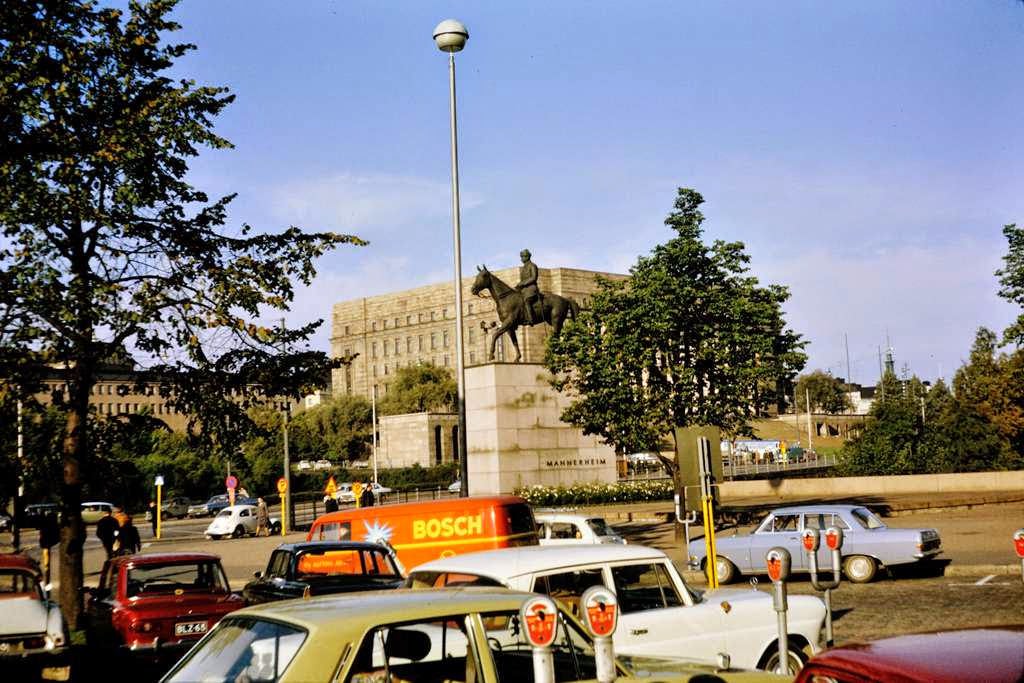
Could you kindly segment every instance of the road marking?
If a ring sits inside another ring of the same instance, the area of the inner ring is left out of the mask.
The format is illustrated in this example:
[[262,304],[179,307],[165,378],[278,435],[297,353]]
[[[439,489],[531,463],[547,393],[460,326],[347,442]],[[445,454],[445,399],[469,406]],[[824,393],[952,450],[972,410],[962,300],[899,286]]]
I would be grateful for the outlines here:
[[989,575],[985,577],[976,582],[975,585],[984,585],[986,584],[993,579],[997,575]]

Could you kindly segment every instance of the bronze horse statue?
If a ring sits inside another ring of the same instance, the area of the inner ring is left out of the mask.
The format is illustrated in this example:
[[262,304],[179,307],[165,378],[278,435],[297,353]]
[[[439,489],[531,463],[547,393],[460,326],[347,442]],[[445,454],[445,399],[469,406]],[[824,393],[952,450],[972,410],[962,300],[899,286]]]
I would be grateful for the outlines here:
[[[527,320],[524,299],[518,290],[507,284],[486,268],[478,266],[478,273],[471,288],[472,294],[479,296],[482,291],[488,291],[495,302],[500,323],[490,340],[488,359],[493,361],[496,342],[500,335],[507,333],[516,352],[515,362],[519,362],[522,358],[516,334],[517,327],[531,325]],[[552,293],[541,292],[541,315],[532,324],[547,323],[553,325],[553,336],[558,336],[567,317],[575,320],[578,314],[578,305],[571,299]]]

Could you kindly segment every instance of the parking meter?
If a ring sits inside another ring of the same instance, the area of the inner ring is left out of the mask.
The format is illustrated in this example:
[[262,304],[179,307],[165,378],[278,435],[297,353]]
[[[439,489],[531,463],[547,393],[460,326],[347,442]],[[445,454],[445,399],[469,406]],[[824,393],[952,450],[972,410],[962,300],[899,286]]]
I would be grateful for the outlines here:
[[773,547],[766,554],[766,565],[769,576],[773,583],[773,606],[778,616],[778,628],[779,668],[777,672],[786,675],[790,674],[788,655],[788,636],[787,613],[788,606],[786,586],[786,581],[790,575],[791,561],[790,553],[783,547]]
[[596,677],[599,683],[612,683],[617,678],[612,640],[612,636],[617,626],[618,606],[615,594],[601,584],[587,589],[582,595],[580,602],[584,618],[584,623],[593,639],[596,663]]
[[824,600],[826,608],[826,619],[825,623],[826,639],[826,646],[830,647],[834,644],[832,622],[831,590],[838,587],[841,579],[841,557],[840,552],[843,541],[843,534],[841,529],[833,526],[826,529],[824,534],[827,547],[831,550],[831,560],[833,576],[831,580],[820,580],[818,574],[817,552],[820,546],[820,535],[817,529],[804,529],[801,538],[804,549],[808,552],[808,564],[812,586],[817,590],[824,592]]
[[1016,553],[1021,559],[1022,581],[1024,581],[1024,527],[1014,532],[1013,537]]
[[553,600],[545,596],[535,596],[526,601],[520,609],[521,623],[525,626],[524,630],[528,641],[532,647],[532,654],[535,683],[554,683],[554,661],[550,647],[556,637],[558,612]]

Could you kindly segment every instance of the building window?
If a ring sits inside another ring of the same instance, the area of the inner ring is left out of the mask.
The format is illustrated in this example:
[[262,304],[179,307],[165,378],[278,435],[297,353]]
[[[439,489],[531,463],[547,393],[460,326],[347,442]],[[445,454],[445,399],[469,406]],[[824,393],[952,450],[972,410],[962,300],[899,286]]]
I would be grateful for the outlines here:
[[445,368],[449,366],[449,357],[448,355],[444,355],[443,360]]
[[385,358],[388,357],[389,353],[389,349],[390,345],[388,339],[387,341],[386,339],[382,341],[383,351],[383,355]]
[[475,331],[471,326],[468,330],[468,342],[471,346],[475,341]]
[[395,317],[394,320],[394,326],[395,328],[399,327],[400,323],[400,321],[399,317]]
[[422,323],[423,321],[423,313],[421,312],[417,314],[417,321],[418,323]]
[[372,367],[372,376],[375,377],[377,376],[377,366],[374,364]]
[[371,345],[371,358],[376,358],[377,356],[377,342],[372,342]]
[[411,325],[412,317],[411,315],[407,315],[406,318],[406,326]]
[[376,321],[372,321],[371,324],[371,329],[372,331],[376,331],[377,328]]
[[401,342],[400,338],[396,338],[394,341],[394,352],[396,356],[400,354]]
[[437,348],[437,334],[432,332],[430,336],[430,346],[431,350],[433,350]]
[[435,320],[435,311],[432,310],[430,313],[430,320],[433,321]]
[[473,314],[474,310],[474,305],[471,303],[469,303],[468,306],[468,314]]
[[474,363],[476,362],[475,353],[476,352],[470,351],[469,355],[469,359],[470,363]]
[[424,349],[423,340],[423,335],[418,335],[418,342],[417,351],[421,353]]
[[443,330],[443,346],[444,348],[448,348],[449,344],[449,333],[446,329],[444,332]]
[[406,340],[406,353],[411,355],[412,351],[412,337],[407,337]]
[[350,334],[350,329],[349,325],[345,325],[344,328],[344,335],[347,336]]
[[435,464],[441,464],[443,459],[442,440],[442,428],[440,425],[436,425],[434,429],[434,452],[434,460]]
[[383,373],[386,377],[389,373],[389,368],[388,364],[384,364],[383,369]]

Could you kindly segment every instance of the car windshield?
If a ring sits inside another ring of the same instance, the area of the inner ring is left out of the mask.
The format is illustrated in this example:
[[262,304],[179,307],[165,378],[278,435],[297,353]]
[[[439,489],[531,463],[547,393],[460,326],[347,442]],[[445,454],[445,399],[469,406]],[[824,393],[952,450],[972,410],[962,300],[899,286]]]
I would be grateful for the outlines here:
[[586,520],[588,525],[597,536],[612,536],[617,534],[611,529],[603,518],[591,518]]
[[372,550],[324,550],[303,552],[298,558],[296,570],[297,579],[320,576],[356,575],[365,575],[384,578],[401,579],[400,574],[388,555],[384,552]]
[[187,591],[229,592],[228,584],[220,565],[215,562],[200,562],[198,563],[182,563],[166,565],[142,565],[129,568],[127,580],[127,596],[131,597],[165,593],[178,593]]
[[293,626],[251,618],[236,618],[228,617],[219,624],[209,636],[183,658],[164,681],[181,683],[199,681],[206,683],[225,683],[237,681],[276,681],[285,671],[306,639],[308,632]]
[[0,569],[0,600],[18,597],[28,597],[38,599],[42,598],[35,576],[30,572],[18,569]]
[[885,528],[885,525],[879,518],[866,508],[857,508],[851,511],[854,518],[864,529],[872,529]]
[[219,513],[218,513],[217,517],[231,517],[234,511],[233,510],[229,508],[225,508]]

